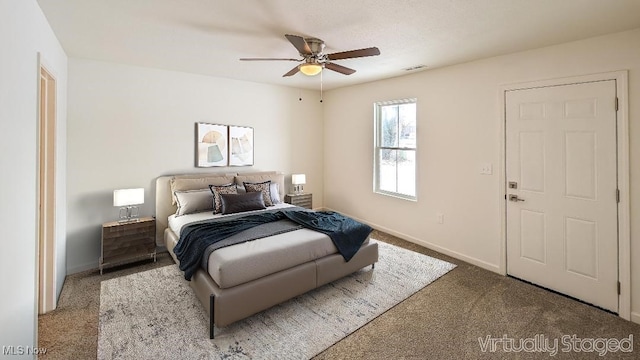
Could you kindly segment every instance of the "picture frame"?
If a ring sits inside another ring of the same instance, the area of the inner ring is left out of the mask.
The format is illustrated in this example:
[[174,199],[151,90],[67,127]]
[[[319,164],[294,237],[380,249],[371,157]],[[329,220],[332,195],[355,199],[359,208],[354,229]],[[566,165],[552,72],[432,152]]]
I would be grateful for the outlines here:
[[229,160],[229,149],[228,126],[224,125],[204,123],[196,123],[196,151],[196,167],[213,167],[228,166]]
[[251,127],[237,126],[229,125],[229,166],[250,166],[254,165],[254,129]]

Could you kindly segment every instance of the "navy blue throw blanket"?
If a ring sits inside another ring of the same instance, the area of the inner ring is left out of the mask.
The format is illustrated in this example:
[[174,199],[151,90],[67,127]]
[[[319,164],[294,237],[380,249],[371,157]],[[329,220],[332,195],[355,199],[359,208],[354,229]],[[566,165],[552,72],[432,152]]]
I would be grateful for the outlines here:
[[288,219],[306,228],[320,232],[329,236],[344,259],[348,261],[354,256],[373,229],[367,225],[334,212],[315,212],[295,210],[284,210],[286,211],[269,212],[245,216],[227,221],[214,221],[187,225],[182,229],[179,240],[173,251],[180,262],[179,269],[185,272],[184,277],[189,281],[201,263],[201,257],[208,246],[240,232],[259,225],[278,220]]

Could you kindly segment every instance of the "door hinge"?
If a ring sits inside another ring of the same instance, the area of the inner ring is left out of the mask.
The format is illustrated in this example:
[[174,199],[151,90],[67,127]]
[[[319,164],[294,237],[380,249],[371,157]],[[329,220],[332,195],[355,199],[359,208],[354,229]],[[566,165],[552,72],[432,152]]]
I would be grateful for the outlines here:
[[617,292],[619,296],[621,293],[621,284],[618,280],[617,285]]
[[616,96],[615,101],[615,111],[618,111],[619,109],[619,100]]
[[619,203],[620,203],[620,190],[618,189],[616,189],[616,202]]

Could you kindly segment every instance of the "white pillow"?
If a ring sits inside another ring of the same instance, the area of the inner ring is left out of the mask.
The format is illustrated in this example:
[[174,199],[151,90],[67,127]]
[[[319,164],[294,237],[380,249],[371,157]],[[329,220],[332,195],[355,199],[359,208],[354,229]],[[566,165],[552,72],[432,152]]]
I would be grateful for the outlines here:
[[211,210],[213,210],[213,193],[208,189],[203,189],[200,190],[175,191],[174,195],[175,195],[177,206],[176,216],[178,216]]
[[277,183],[272,182],[270,185],[270,193],[273,205],[282,203],[282,201],[280,199],[279,188],[279,184]]

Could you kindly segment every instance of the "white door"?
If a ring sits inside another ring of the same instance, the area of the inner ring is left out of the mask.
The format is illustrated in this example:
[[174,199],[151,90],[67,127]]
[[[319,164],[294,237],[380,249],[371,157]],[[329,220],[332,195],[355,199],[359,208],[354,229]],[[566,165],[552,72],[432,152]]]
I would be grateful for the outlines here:
[[618,272],[616,130],[616,81],[611,80],[585,83],[506,91],[506,138],[507,222],[507,270],[508,274],[579,299],[614,312],[618,312]]

